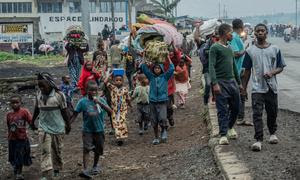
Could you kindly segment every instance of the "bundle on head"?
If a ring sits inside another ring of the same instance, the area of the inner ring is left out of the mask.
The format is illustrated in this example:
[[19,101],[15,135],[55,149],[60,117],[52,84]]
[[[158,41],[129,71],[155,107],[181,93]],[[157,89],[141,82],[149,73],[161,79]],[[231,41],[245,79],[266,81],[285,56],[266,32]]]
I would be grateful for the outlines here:
[[85,39],[85,34],[82,29],[81,26],[73,25],[69,27],[66,32],[68,33],[66,33],[66,37],[65,39],[70,43],[78,47],[86,47],[87,41],[87,39]]
[[169,53],[168,49],[168,45],[164,42],[154,41],[150,41],[146,46],[145,51],[145,55],[146,61],[149,61],[153,63],[163,63],[167,57]]

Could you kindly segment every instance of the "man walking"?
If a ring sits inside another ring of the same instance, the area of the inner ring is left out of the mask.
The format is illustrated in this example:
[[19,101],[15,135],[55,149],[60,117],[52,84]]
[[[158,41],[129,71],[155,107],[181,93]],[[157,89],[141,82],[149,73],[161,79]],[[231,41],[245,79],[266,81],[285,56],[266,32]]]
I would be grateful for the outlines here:
[[256,43],[247,50],[244,61],[243,66],[245,69],[245,71],[242,82],[243,86],[242,95],[247,96],[247,85],[250,78],[252,72],[252,78],[251,82],[252,86],[252,102],[253,120],[255,132],[254,138],[258,141],[254,143],[250,148],[254,151],[261,151],[263,138],[263,119],[262,121],[263,110],[264,106],[267,113],[267,124],[271,137],[270,135],[269,144],[278,144],[278,139],[276,135],[277,125],[276,121],[277,117],[278,107],[278,99],[277,95],[278,91],[278,86],[276,76],[277,74],[281,73],[286,65],[282,56],[280,49],[276,46],[267,42],[266,39],[267,39],[268,29],[266,25],[262,24],[258,24],[255,28]]
[[[240,19],[234,19],[232,23],[233,31],[232,36],[234,37],[233,38],[230,43],[230,45],[232,49],[234,52],[234,61],[236,65],[239,75],[241,78],[242,66],[244,60],[245,50],[244,43],[240,36],[244,30],[244,24],[242,20]],[[245,112],[244,111],[245,107],[245,103],[246,99],[244,96],[241,96],[240,110],[238,115],[237,124],[238,125],[252,125],[252,123],[248,122],[245,120],[244,119]]]

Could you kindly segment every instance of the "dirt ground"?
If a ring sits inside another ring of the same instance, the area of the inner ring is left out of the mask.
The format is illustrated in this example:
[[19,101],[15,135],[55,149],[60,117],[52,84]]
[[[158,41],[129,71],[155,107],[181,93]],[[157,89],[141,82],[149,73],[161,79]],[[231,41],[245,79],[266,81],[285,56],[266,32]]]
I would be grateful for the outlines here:
[[[142,136],[138,136],[138,129],[135,123],[136,114],[134,108],[133,112],[129,114],[128,120],[129,128],[129,138],[122,147],[115,146],[114,137],[107,134],[106,139],[104,156],[99,160],[102,167],[102,173],[93,179],[179,179],[201,179],[214,180],[222,179],[221,174],[215,163],[212,152],[208,146],[208,141],[209,137],[207,127],[203,116],[204,110],[201,97],[199,93],[200,85],[200,66],[199,61],[195,61],[193,68],[192,88],[189,94],[186,107],[185,109],[177,109],[175,113],[175,127],[169,129],[169,136],[168,143],[155,146],[151,144],[153,136],[152,128]],[[81,116],[72,125],[72,130],[70,134],[65,136],[64,141],[63,155],[65,163],[64,168],[60,179],[80,179],[78,176],[82,169],[82,148],[81,131],[82,121]],[[0,175],[0,179],[12,179],[12,171],[7,159],[6,125],[3,119],[0,124],[0,142],[3,147],[0,151]],[[0,78],[4,75],[15,76],[31,75],[35,71],[40,70],[40,68],[27,66],[23,68],[18,64],[18,71],[11,65],[5,67],[0,65],[1,69],[0,74]],[[39,175],[39,153],[38,148],[32,148],[33,161],[33,165],[24,169],[25,178],[32,180],[38,179]],[[32,111],[33,99],[33,91],[21,92],[24,98],[25,106]],[[7,111],[7,95],[0,96],[0,115],[2,118]],[[67,72],[65,67],[56,68],[46,68],[42,69],[53,73],[58,77]],[[31,144],[37,144],[37,137],[29,131],[33,138]]]
[[[231,150],[235,151],[238,158],[246,162],[250,170],[252,175],[255,180],[300,180],[300,129],[299,131],[300,123],[300,114],[291,112],[290,111],[280,110],[278,114],[278,128],[277,135],[279,139],[279,144],[275,145],[268,144],[268,140],[270,136],[267,128],[266,121],[266,114],[264,114],[264,140],[261,152],[251,152],[250,147],[254,141],[254,127],[237,126],[236,128],[240,137],[230,145],[232,146]],[[246,118],[249,122],[252,118],[252,110],[249,108],[247,108],[246,113]]]

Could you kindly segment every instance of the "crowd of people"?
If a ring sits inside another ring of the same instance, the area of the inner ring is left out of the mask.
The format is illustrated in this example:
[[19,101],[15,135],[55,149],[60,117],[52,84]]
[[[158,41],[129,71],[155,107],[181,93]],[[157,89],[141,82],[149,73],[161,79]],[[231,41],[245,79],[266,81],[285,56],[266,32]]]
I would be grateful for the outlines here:
[[[132,102],[136,103],[138,135],[142,135],[152,126],[154,132],[152,144],[157,145],[168,142],[168,128],[175,125],[174,112],[175,108],[185,108],[186,98],[190,88],[192,60],[190,56],[194,45],[184,38],[182,47],[175,47],[172,42],[169,48],[169,54],[163,64],[146,62],[143,58],[143,52],[135,52],[129,41],[128,47],[120,49],[118,40],[114,40],[110,46],[105,39],[99,39],[92,59],[86,59],[84,54],[89,51],[88,45],[80,47],[68,42],[65,47],[68,54],[66,61],[70,75],[63,76],[61,85],[57,86],[51,74],[44,72],[37,74],[38,88],[33,116],[28,109],[22,107],[22,97],[15,95],[10,98],[12,111],[7,114],[9,149],[9,159],[17,179],[23,179],[22,168],[32,164],[30,153],[30,145],[26,129],[26,124],[30,125],[31,129],[38,130],[41,153],[41,165],[42,179],[49,179],[53,176],[58,177],[63,164],[62,150],[63,146],[63,136],[70,133],[72,124],[81,112],[83,117],[82,131],[83,153],[83,169],[79,176],[87,178],[100,173],[99,157],[103,154],[105,139],[105,120],[107,115],[111,129],[110,134],[115,136],[116,145],[121,146],[125,143],[130,131],[127,125],[128,110],[132,108]],[[244,28],[242,20],[236,18],[231,24],[221,24],[214,33],[207,36],[205,42],[199,37],[201,22],[195,24],[196,28],[194,39],[203,68],[202,69],[205,82],[203,100],[204,104],[215,103],[218,113],[220,137],[219,145],[229,145],[229,139],[236,139],[238,135],[234,128],[235,124],[254,126],[249,122],[245,121],[244,116],[245,101],[248,99],[247,88],[250,79],[253,116],[256,142],[251,146],[251,150],[258,151],[262,150],[263,134],[263,107],[267,112],[267,123],[270,134],[269,143],[274,144],[278,143],[276,132],[277,126],[276,122],[278,105],[276,75],[283,71],[285,64],[279,48],[267,41],[268,27],[263,24],[256,25],[254,29],[256,39],[254,44],[245,46],[240,35]],[[89,167],[89,156],[91,151],[94,152],[93,165]],[[74,107],[73,95],[77,93],[80,98]],[[38,121],[38,128],[34,121]]]
[[[264,24],[257,24],[254,29],[255,39],[254,44],[245,46],[243,41],[239,34],[243,31],[243,22],[239,19],[234,19],[231,26],[227,24],[221,24],[213,35],[208,36],[206,42],[201,42],[196,33],[195,38],[199,49],[200,57],[203,67],[203,72],[205,79],[205,84],[204,103],[207,104],[211,95],[212,97],[211,101],[215,101],[218,114],[220,137],[219,144],[224,145],[229,145],[229,139],[236,139],[238,135],[234,128],[234,124],[241,125],[254,126],[255,133],[254,137],[256,141],[250,148],[254,151],[261,151],[264,133],[263,132],[263,120],[262,118],[264,107],[267,113],[267,125],[270,135],[269,144],[277,144],[279,140],[276,135],[277,125],[276,121],[278,108],[278,86],[276,78],[277,74],[281,73],[286,65],[280,50],[278,47],[268,42],[267,38],[269,31],[268,27]],[[253,123],[248,122],[244,119],[245,113],[245,102],[248,98],[248,93],[247,89],[249,80],[251,85],[250,89],[251,93],[252,113]],[[196,28],[199,28],[199,24]]]
[[292,37],[296,40],[300,39],[299,38],[300,32],[300,27],[295,26],[291,25],[279,24],[274,24],[269,27],[270,35],[273,37],[283,37],[287,34],[292,36],[290,37]]

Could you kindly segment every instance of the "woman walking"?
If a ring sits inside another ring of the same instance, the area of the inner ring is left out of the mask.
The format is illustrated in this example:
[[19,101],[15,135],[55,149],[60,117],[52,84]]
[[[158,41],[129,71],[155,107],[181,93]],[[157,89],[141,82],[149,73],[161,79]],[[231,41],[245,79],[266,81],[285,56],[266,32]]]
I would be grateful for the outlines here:
[[80,76],[81,68],[84,63],[84,53],[89,51],[89,47],[87,43],[87,45],[83,47],[79,47],[79,46],[72,43],[67,43],[65,47],[65,48],[67,51],[68,60],[67,64],[73,87],[76,87]]

